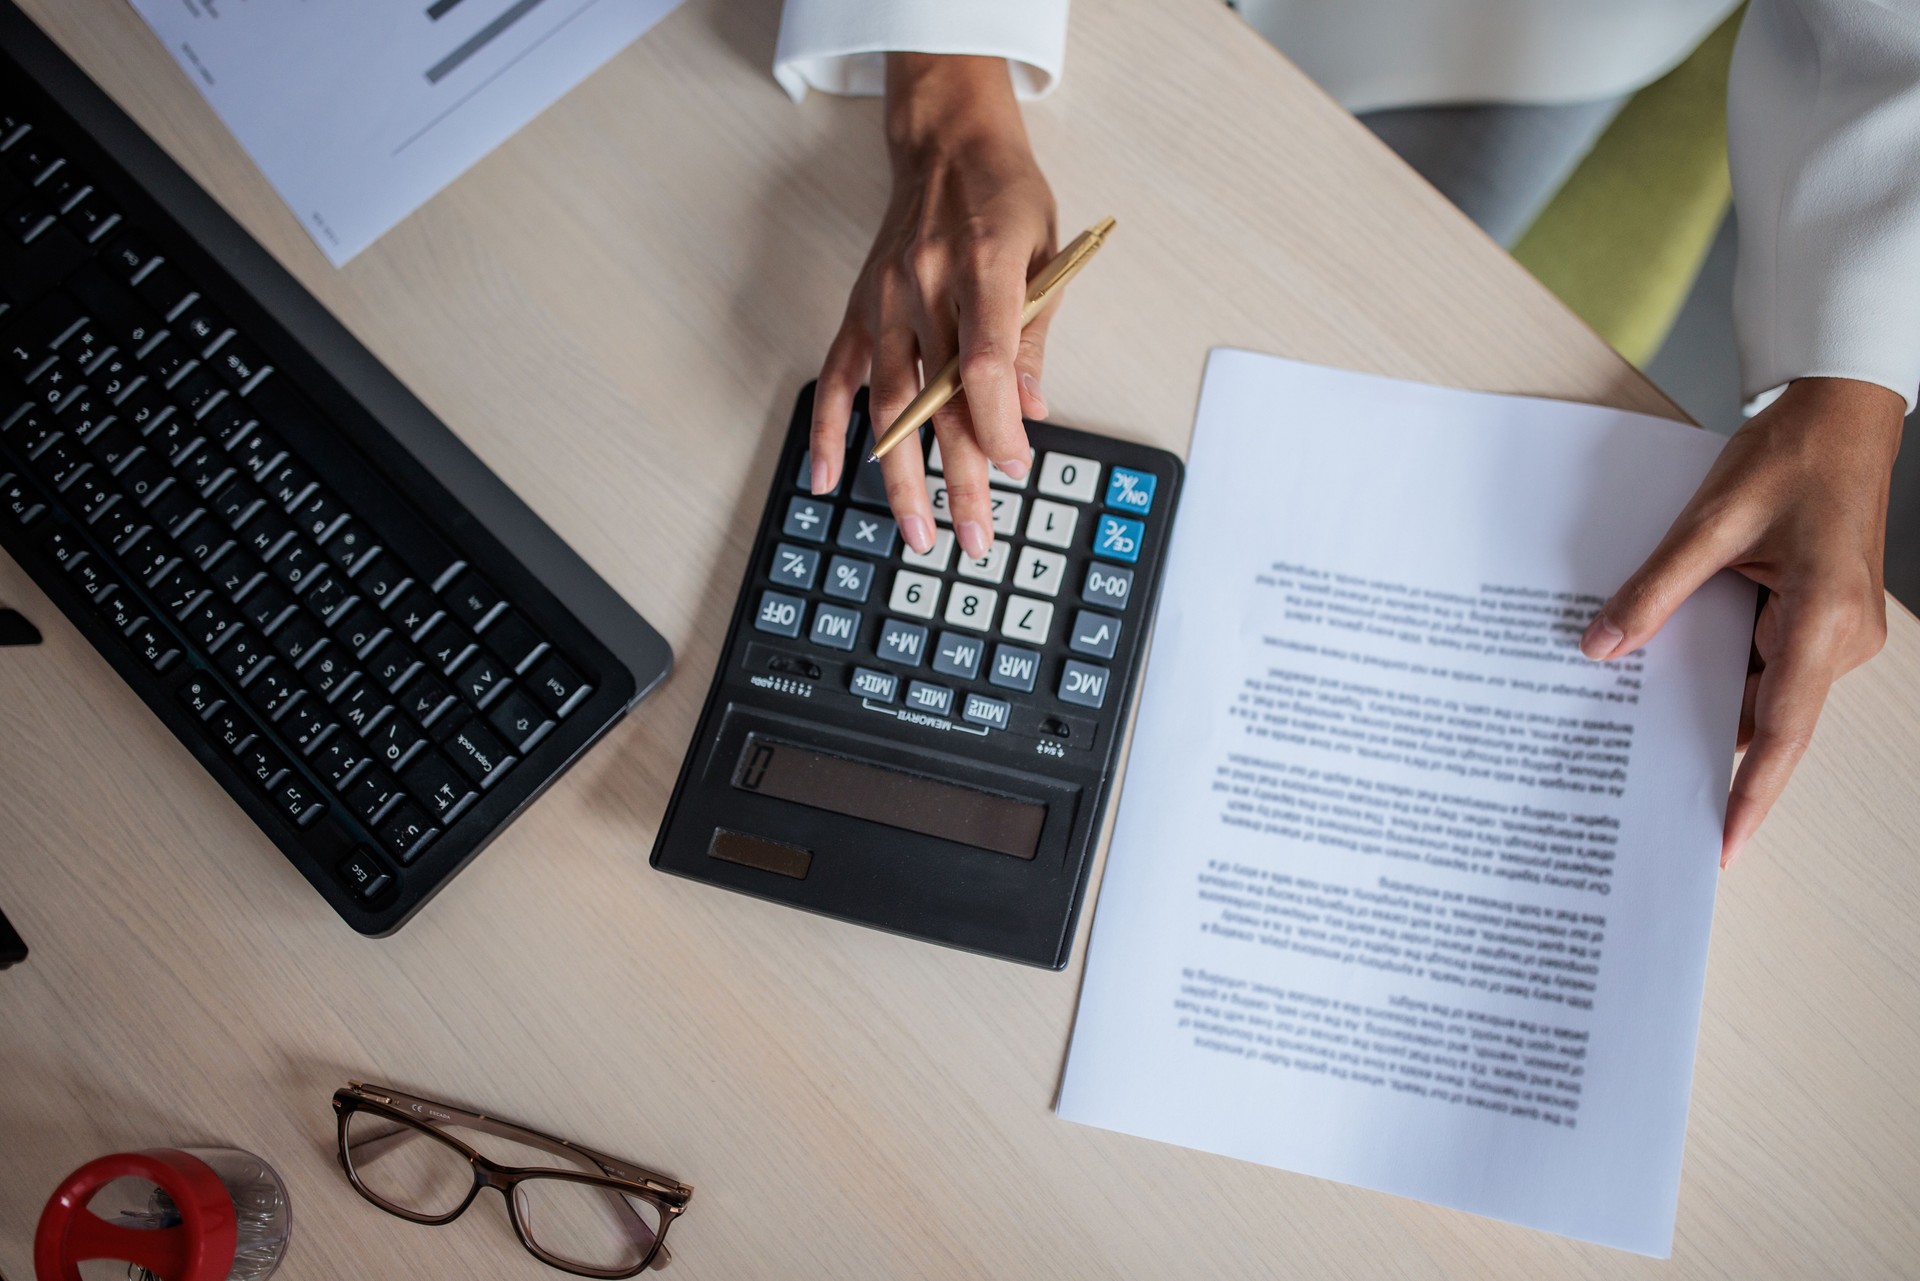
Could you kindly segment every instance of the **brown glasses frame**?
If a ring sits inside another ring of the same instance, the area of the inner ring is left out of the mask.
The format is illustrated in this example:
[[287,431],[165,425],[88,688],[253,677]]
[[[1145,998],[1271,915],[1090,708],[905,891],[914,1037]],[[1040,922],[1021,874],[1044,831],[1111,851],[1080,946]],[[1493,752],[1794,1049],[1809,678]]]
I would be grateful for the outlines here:
[[[464,1214],[485,1187],[497,1188],[505,1199],[510,1222],[521,1244],[544,1264],[575,1275],[616,1281],[671,1262],[664,1243],[670,1226],[685,1209],[694,1189],[668,1176],[516,1123],[371,1083],[352,1082],[331,1097],[337,1121],[340,1164],[351,1185],[365,1199],[391,1215],[429,1226],[443,1226]],[[651,1250],[634,1267],[611,1270],[593,1269],[551,1254],[531,1239],[512,1195],[518,1184],[530,1178],[557,1179],[602,1187],[649,1202],[660,1210],[660,1221]],[[424,1215],[386,1201],[365,1186],[354,1169],[348,1147],[348,1123],[355,1112],[366,1112],[411,1127],[463,1154],[474,1173],[474,1184],[456,1208],[443,1216]],[[586,1161],[603,1173],[596,1175],[569,1168],[503,1166],[439,1128],[439,1124],[455,1124]]]

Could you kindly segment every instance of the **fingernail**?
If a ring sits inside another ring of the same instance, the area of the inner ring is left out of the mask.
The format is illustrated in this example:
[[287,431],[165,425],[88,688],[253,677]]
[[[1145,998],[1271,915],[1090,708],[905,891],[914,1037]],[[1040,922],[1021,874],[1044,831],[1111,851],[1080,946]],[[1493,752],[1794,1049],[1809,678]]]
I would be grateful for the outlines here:
[[811,464],[811,488],[813,494],[820,495],[829,491],[829,465],[824,459],[816,459]]
[[1723,852],[1720,864],[1722,871],[1730,868],[1740,855],[1746,843],[1746,838],[1744,837],[1727,847]]
[[927,519],[916,514],[903,516],[900,523],[903,536],[916,553],[925,553],[931,550],[934,541]]
[[996,468],[1011,479],[1016,481],[1023,480],[1027,475],[1029,464],[1025,459],[1016,458],[995,463]]
[[1607,618],[1604,613],[1596,616],[1583,636],[1580,646],[1583,655],[1591,660],[1601,661],[1613,654],[1624,638],[1624,632]]
[[1041,390],[1038,378],[1030,372],[1022,372],[1020,379],[1020,385],[1037,404],[1039,411],[1038,416],[1044,418],[1047,413],[1046,402]]
[[957,524],[955,531],[958,542],[969,557],[976,559],[984,557],[990,548],[990,540],[983,525],[976,521],[962,521]]

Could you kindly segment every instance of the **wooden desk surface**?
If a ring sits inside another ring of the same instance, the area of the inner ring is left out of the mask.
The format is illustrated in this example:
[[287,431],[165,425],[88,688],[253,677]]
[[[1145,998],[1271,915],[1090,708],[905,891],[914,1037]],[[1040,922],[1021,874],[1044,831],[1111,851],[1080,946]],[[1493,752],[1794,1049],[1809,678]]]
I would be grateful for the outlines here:
[[[1910,858],[1919,824],[1920,625],[1897,609],[1886,654],[1839,686],[1794,788],[1723,890],[1709,976],[1674,1262],[1667,1266],[1425,1205],[1069,1124],[1048,1111],[1075,1003],[1085,926],[1069,973],[1036,972],[829,922],[653,872],[645,859],[704,693],[792,395],[816,367],[885,196],[876,106],[817,97],[796,109],[769,80],[775,0],[694,0],[341,272],[332,270],[123,0],[29,0],[33,14],[394,370],[669,637],[680,659],[674,677],[394,939],[367,942],[346,929],[4,556],[0,592],[46,630],[44,648],[0,652],[0,899],[34,951],[0,983],[0,1271],[25,1277],[32,1224],[58,1176],[99,1152],[163,1143],[233,1143],[262,1153],[290,1180],[297,1226],[286,1278],[543,1278],[491,1200],[448,1229],[411,1226],[358,1201],[334,1164],[327,1094],[354,1073],[477,1104],[654,1164],[698,1186],[667,1275],[680,1278],[984,1276],[1615,1277],[1888,1276],[1920,1265],[1920,1136],[1910,1066],[1920,1055],[1920,947]],[[1665,410],[1665,400],[1214,0],[1078,0],[1064,88],[1028,113],[1069,229],[1112,211],[1121,229],[1056,324],[1046,387],[1061,421],[1184,449],[1206,348],[1225,342],[1390,374]]]

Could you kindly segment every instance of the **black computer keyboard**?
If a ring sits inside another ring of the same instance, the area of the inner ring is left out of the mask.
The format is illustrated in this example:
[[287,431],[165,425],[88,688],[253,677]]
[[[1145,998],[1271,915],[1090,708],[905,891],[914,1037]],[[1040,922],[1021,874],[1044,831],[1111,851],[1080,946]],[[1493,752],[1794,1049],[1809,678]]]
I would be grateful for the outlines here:
[[276,267],[9,5],[0,9],[0,196],[0,542],[346,920],[366,934],[394,930],[667,670],[666,645]]

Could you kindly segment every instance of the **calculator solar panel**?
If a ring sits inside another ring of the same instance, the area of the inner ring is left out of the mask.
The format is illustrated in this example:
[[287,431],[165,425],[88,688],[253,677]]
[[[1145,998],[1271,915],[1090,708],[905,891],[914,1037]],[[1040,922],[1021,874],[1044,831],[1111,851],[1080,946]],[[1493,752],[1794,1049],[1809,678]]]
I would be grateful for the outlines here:
[[651,859],[659,868],[844,919],[1006,958],[1058,968],[1066,963],[1145,648],[1183,468],[1169,452],[1045,423],[1026,424],[1035,461],[1022,483],[992,472],[995,543],[986,558],[969,559],[954,544],[938,447],[922,438],[938,535],[931,553],[911,552],[889,513],[864,393],[857,399],[840,490],[813,497],[807,449],[813,387],[799,397],[714,684]]

